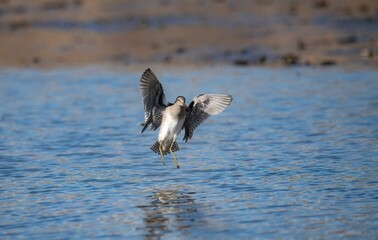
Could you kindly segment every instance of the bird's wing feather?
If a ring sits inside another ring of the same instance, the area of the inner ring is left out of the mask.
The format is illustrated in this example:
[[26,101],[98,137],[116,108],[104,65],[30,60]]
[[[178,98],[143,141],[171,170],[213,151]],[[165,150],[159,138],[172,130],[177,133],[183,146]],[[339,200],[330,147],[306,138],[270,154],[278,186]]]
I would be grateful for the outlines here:
[[225,110],[232,102],[232,96],[228,95],[220,94],[201,94],[201,95],[194,97],[187,110],[186,118],[184,123],[183,128],[185,128],[185,134],[184,139],[187,143],[187,141],[192,138],[194,129],[206,120],[209,116],[218,114]]
[[163,111],[166,107],[165,94],[162,85],[159,81],[154,73],[151,69],[147,69],[143,74],[140,80],[140,92],[143,99],[144,108],[144,112],[145,112],[142,132],[143,133],[146,128],[150,125],[152,130],[156,130],[160,125]]

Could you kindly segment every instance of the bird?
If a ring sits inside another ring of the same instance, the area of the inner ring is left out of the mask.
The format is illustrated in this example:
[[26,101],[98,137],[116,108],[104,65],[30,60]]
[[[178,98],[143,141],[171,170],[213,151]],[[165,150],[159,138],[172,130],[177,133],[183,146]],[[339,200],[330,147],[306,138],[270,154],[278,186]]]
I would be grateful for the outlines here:
[[165,155],[170,153],[173,157],[175,167],[180,168],[174,152],[179,150],[179,146],[176,141],[176,139],[183,128],[185,132],[183,139],[186,142],[192,138],[194,130],[210,116],[219,114],[225,110],[231,103],[233,99],[231,95],[223,94],[201,94],[193,98],[191,102],[187,106],[185,97],[181,96],[177,97],[174,103],[167,103],[162,85],[153,71],[149,68],[142,73],[139,85],[141,95],[143,100],[144,112],[144,122],[141,123],[142,129],[141,134],[149,127],[153,132],[160,127],[157,139],[150,149],[161,156],[163,165],[165,165]]

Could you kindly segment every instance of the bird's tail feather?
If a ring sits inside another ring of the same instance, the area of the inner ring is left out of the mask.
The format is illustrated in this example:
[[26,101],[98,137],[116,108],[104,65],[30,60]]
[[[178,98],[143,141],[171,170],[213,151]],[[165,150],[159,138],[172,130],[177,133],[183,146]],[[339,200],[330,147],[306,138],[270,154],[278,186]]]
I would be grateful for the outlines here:
[[[156,141],[150,148],[151,150],[160,155],[159,145],[160,147],[160,145],[158,141]],[[179,149],[179,147],[175,140],[175,142],[173,144],[172,148],[172,152],[178,151]],[[169,149],[167,149],[162,153],[165,155],[170,153]]]

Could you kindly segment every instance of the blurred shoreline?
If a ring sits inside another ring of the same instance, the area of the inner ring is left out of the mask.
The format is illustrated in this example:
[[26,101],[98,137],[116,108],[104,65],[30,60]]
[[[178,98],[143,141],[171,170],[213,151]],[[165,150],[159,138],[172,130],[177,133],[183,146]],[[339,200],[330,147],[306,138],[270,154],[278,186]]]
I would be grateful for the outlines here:
[[378,25],[378,2],[365,0],[360,1],[346,0],[279,1],[269,0],[238,1],[224,0],[202,1],[183,1],[162,0],[158,1],[100,0],[36,0],[32,1],[12,0],[0,0],[0,67],[33,67],[42,68],[73,67],[89,65],[138,65],[155,64],[196,65],[229,64],[239,66],[286,66],[290,65],[309,66],[361,66],[378,67],[377,49]]

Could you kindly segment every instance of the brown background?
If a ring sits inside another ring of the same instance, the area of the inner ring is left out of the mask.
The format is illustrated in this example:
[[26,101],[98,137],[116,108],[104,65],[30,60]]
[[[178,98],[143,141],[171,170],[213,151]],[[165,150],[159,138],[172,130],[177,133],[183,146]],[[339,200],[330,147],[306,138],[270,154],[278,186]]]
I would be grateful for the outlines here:
[[0,0],[0,66],[25,67],[31,66],[48,68],[94,64],[138,64],[155,63],[178,64],[210,64],[261,65],[309,65],[318,66],[341,65],[378,66],[376,54],[378,30],[378,1],[366,0],[313,0],[309,1],[291,0],[214,0],[210,1],[196,0],[185,1],[163,0],[156,1],[104,0],[35,0],[31,1],[19,0]]

